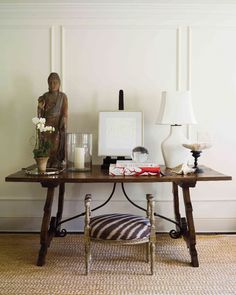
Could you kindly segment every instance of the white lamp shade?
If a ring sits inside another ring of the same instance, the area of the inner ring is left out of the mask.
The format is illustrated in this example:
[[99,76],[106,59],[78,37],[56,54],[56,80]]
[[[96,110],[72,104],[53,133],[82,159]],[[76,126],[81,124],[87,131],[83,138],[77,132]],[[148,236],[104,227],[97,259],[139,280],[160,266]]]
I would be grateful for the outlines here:
[[163,91],[162,94],[160,110],[155,124],[177,125],[192,124],[197,124],[194,114],[191,99],[191,95],[189,91],[181,91],[169,92]]

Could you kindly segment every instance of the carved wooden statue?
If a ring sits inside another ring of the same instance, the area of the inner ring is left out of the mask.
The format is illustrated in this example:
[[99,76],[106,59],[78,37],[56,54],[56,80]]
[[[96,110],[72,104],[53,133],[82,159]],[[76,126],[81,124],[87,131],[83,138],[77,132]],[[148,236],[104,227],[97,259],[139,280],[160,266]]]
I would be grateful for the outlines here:
[[65,140],[67,123],[68,111],[68,104],[67,97],[64,93],[59,91],[60,85],[61,83],[59,75],[56,73],[51,73],[48,78],[49,91],[40,96],[38,100],[38,117],[46,118],[46,124],[54,127],[56,132],[50,133],[45,133],[45,137],[50,140],[51,144],[48,165],[50,167],[61,167],[62,163],[65,158]]

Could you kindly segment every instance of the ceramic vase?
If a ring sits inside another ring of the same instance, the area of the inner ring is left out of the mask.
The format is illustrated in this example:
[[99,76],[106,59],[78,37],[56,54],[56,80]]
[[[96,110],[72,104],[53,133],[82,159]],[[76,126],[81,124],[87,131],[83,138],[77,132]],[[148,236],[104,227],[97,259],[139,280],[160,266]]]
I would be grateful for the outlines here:
[[38,168],[38,172],[41,173],[42,173],[46,172],[47,164],[49,157],[37,157],[39,158],[35,158],[36,163]]

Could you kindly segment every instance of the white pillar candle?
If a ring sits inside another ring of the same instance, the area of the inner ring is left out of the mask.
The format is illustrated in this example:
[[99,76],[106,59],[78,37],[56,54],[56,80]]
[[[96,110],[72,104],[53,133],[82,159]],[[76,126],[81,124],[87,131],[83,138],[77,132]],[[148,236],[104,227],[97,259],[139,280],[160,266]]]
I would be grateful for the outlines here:
[[78,169],[84,169],[85,155],[85,149],[80,147],[76,147],[75,149],[74,156],[74,167]]

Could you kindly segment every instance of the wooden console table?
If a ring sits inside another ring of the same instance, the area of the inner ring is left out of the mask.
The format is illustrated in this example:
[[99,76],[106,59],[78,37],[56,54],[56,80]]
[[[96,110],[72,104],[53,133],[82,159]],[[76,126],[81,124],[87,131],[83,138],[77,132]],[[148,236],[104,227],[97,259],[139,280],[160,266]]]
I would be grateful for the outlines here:
[[[60,227],[63,211],[65,183],[121,183],[122,185],[125,183],[155,183],[168,182],[172,183],[174,211],[176,224],[177,224],[175,233],[176,237],[182,236],[185,240],[190,253],[192,266],[197,267],[199,266],[197,250],[196,249],[196,239],[190,192],[190,188],[194,188],[197,182],[204,181],[217,181],[232,180],[231,176],[229,176],[222,174],[204,166],[201,166],[203,173],[189,175],[185,176],[172,174],[165,169],[165,167],[161,167],[161,171],[163,172],[164,176],[109,176],[108,172],[101,170],[100,166],[94,165],[91,172],[81,172],[77,173],[64,171],[58,175],[48,176],[42,176],[26,175],[24,170],[19,171],[6,177],[5,180],[9,182],[29,182],[40,183],[43,187],[47,188],[47,194],[45,202],[40,235],[40,242],[41,246],[39,252],[37,263],[38,266],[43,266],[45,263],[47,251],[51,241],[54,236],[60,236]],[[54,189],[59,185],[58,206],[57,215],[51,218],[51,212],[54,196]],[[179,210],[179,203],[178,186],[182,189],[186,217],[181,217]]]

